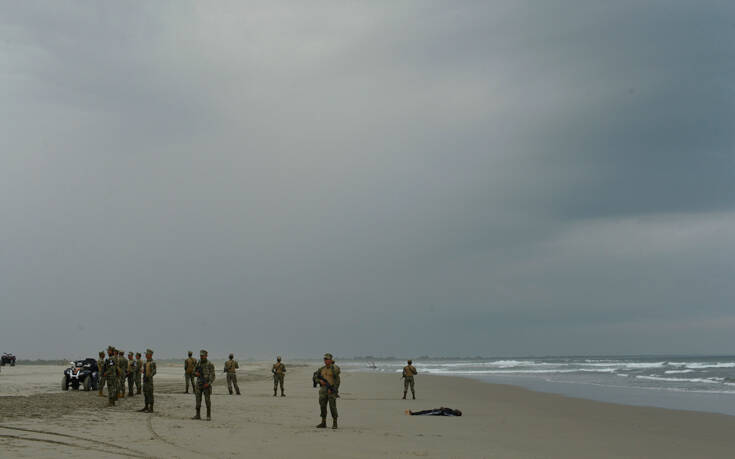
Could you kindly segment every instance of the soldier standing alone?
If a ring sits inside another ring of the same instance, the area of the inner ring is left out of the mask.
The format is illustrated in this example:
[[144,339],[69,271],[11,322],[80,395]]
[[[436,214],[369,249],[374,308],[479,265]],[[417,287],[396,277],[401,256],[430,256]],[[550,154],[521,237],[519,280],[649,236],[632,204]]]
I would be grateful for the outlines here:
[[412,364],[412,360],[409,359],[406,366],[403,369],[404,386],[404,390],[402,399],[406,399],[406,395],[409,387],[409,385],[411,390],[413,399],[415,399],[414,381],[414,377],[417,373],[416,368]]
[[188,351],[188,357],[185,361],[185,376],[186,386],[185,393],[188,393],[190,383],[192,387],[192,391],[195,391],[195,382],[193,374],[194,372],[194,368],[196,364],[196,360],[192,356],[192,351]]
[[98,384],[98,391],[99,389],[98,396],[104,396],[103,391],[105,383],[105,379],[103,376],[103,371],[105,360],[105,355],[104,351],[99,351],[99,357],[97,361],[99,381]]
[[273,397],[277,396],[277,388],[280,383],[281,397],[285,396],[284,391],[284,378],[286,370],[285,365],[280,361],[282,360],[281,356],[277,356],[277,362],[273,365],[272,369],[274,384],[274,392]]
[[145,403],[145,407],[137,411],[142,412],[148,412],[152,413],[154,410],[154,391],[153,378],[156,373],[156,362],[152,360],[153,350],[147,348],[146,353],[146,361],[143,365],[143,391]]
[[[333,419],[332,429],[338,429],[337,421],[338,415],[336,404],[337,392],[340,385],[340,368],[334,363],[332,354],[328,353],[324,355],[324,361],[325,365],[318,369],[314,376],[317,383],[320,384],[319,395],[319,400],[321,419],[321,423],[316,426],[318,428],[326,428],[327,406],[327,402]],[[326,387],[328,383],[331,388]]]
[[204,396],[207,409],[207,420],[211,420],[211,401],[212,385],[215,379],[215,371],[214,366],[207,358],[208,354],[206,350],[200,350],[200,359],[197,363],[194,371],[194,375],[197,379],[197,383],[194,387],[196,402],[196,415],[191,419],[201,419],[201,409],[202,395]]
[[136,369],[135,378],[136,394],[141,395],[141,378],[143,370],[143,363],[141,359],[141,353],[136,351]]
[[107,385],[109,406],[114,406],[118,395],[117,384],[119,379],[118,364],[114,347],[110,346],[108,348],[108,357],[104,360],[102,373]]
[[234,385],[235,390],[237,395],[240,395],[240,391],[237,382],[237,377],[236,370],[239,369],[239,364],[234,358],[234,354],[229,354],[229,360],[225,362],[224,367],[224,371],[227,377],[227,383],[229,394],[232,395],[233,393],[232,386]]

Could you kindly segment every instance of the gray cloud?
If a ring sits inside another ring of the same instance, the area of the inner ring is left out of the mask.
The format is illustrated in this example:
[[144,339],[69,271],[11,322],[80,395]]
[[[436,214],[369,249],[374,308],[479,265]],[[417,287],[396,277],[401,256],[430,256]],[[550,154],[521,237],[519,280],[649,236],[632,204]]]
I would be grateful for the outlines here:
[[328,349],[342,356],[357,354],[480,354],[733,352],[724,323],[731,323],[733,238],[733,49],[735,9],[726,2],[468,2],[284,4],[269,2],[161,2],[146,4],[28,2],[4,5],[0,21],[0,114],[6,121],[0,159],[0,289],[3,293],[2,346],[27,356],[89,352],[109,342],[128,348],[154,346],[164,357],[203,345],[218,353],[313,355]]

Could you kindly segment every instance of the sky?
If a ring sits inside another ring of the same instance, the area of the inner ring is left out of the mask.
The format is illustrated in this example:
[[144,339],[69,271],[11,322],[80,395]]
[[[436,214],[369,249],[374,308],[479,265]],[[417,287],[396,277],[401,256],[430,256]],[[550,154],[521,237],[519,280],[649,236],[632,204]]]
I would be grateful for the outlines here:
[[524,356],[602,354],[735,354],[735,46],[735,4],[727,1],[514,1],[163,1],[149,2],[0,0],[0,352],[13,352],[22,359],[90,356],[110,344],[126,350],[154,349],[158,358],[185,356],[186,350],[208,349],[212,356],[311,358],[331,351],[337,360],[356,356]]

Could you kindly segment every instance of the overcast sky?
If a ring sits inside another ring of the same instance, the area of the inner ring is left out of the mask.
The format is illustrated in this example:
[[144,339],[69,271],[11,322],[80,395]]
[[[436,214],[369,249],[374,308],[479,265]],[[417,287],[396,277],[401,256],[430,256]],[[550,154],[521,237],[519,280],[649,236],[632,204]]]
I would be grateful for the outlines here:
[[328,351],[339,359],[356,355],[507,355],[685,353],[735,353],[735,5],[728,1],[540,1],[190,2],[0,1],[0,350],[26,358],[91,355],[110,343],[129,351],[153,347],[158,357],[179,357],[205,346],[215,357],[234,351],[241,358],[312,357]]

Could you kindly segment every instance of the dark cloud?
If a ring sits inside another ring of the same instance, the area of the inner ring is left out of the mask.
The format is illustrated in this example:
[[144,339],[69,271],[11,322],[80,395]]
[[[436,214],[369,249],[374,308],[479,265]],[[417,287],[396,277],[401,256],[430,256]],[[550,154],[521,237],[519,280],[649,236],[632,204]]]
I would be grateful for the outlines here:
[[470,2],[326,3],[284,6],[266,2],[161,2],[136,6],[98,3],[27,2],[5,6],[0,25],[1,114],[8,123],[1,139],[0,176],[0,290],[7,308],[0,323],[3,339],[21,355],[88,352],[104,344],[153,346],[166,357],[201,345],[220,353],[312,355],[328,349],[339,354],[461,354],[731,352],[722,323],[732,322],[733,189],[733,7],[726,2]]

